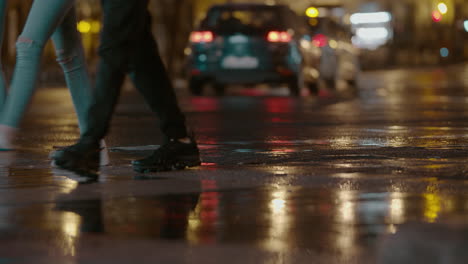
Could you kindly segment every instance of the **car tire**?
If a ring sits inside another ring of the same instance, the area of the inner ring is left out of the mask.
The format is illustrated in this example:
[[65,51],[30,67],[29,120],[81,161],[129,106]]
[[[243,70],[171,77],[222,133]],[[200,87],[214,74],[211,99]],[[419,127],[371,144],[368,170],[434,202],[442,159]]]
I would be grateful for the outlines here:
[[189,89],[192,95],[198,96],[202,95],[203,91],[204,84],[203,81],[194,79],[190,79],[189,84]]

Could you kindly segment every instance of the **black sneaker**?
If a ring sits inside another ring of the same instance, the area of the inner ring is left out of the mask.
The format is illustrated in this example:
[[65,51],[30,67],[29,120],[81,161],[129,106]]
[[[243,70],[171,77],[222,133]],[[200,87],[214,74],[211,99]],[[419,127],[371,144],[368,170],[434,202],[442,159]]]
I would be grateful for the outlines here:
[[193,140],[189,143],[183,143],[175,139],[171,139],[156,150],[148,157],[138,160],[133,161],[132,163],[134,170],[141,173],[152,172],[158,172],[176,170],[181,170],[190,167],[199,166],[201,163],[199,154],[199,150],[195,141]]
[[60,149],[54,152],[51,156],[57,167],[74,172],[82,176],[89,177],[97,177],[99,169],[100,155],[100,149],[99,144],[84,144],[79,142],[77,144]]

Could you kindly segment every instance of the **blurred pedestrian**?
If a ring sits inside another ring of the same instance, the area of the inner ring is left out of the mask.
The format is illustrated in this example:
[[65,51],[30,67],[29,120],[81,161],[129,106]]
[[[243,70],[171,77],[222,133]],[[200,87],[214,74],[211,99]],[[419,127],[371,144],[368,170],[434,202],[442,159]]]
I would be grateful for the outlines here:
[[151,16],[148,10],[148,0],[131,1],[127,0],[101,0],[103,11],[103,26],[99,50],[100,60],[98,68],[94,101],[90,109],[88,117],[89,126],[76,144],[56,152],[53,157],[57,165],[62,168],[77,172],[97,172],[99,159],[99,146],[98,142],[106,135],[113,112],[118,99],[125,76],[128,73],[136,88],[144,97],[146,101],[159,118],[161,123],[161,129],[165,137],[165,143],[152,154],[144,159],[133,161],[133,166],[136,171],[143,172],[182,169],[200,164],[199,151],[194,138],[188,135],[184,116],[179,108],[173,86],[158,52],[157,45],[151,31]]
[[[30,9],[25,26],[16,43],[16,63],[10,88],[7,98],[3,100],[6,93],[5,83],[2,73],[0,81],[0,105],[1,109],[0,122],[0,150],[10,150],[14,149],[13,141],[16,134],[22,118],[34,92],[40,69],[40,63],[45,44],[51,38],[55,47],[58,62],[61,66],[65,75],[66,83],[70,90],[77,114],[81,131],[85,131],[89,128],[86,116],[91,100],[92,90],[87,70],[81,38],[76,27],[75,0],[34,0]],[[7,0],[0,0],[0,13],[1,27],[3,30],[6,13]],[[102,163],[107,165],[108,161],[106,149],[102,153]]]

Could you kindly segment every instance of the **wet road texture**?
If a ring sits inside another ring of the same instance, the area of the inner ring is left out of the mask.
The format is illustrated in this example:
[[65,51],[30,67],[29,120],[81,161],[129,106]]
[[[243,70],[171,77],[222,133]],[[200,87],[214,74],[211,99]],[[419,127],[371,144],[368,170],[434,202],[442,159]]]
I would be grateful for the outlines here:
[[132,172],[130,161],[145,155],[162,143],[157,121],[137,94],[131,90],[123,92],[107,141],[110,147],[111,165],[102,169],[98,183],[80,184],[72,175],[50,166],[49,153],[57,146],[69,145],[78,138],[77,124],[67,88],[43,88],[37,93],[18,138],[18,152],[0,152],[0,263],[268,263],[468,263],[468,92],[468,64],[439,68],[364,72],[360,78],[358,94],[352,94],[346,86],[334,91],[322,91],[319,96],[304,95],[299,98],[290,98],[280,89],[273,91],[259,86],[253,90],[231,87],[225,97],[190,97],[182,87],[177,89],[181,106],[187,114],[187,122],[195,133],[202,152],[203,166],[183,171],[146,174]]

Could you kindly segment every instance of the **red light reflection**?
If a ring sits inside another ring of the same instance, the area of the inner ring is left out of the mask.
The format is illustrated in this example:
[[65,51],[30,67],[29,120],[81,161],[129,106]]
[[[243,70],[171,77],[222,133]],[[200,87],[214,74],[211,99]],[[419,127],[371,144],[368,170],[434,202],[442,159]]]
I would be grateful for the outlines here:
[[275,98],[268,98],[264,99],[264,103],[266,107],[267,112],[272,113],[289,113],[293,111],[293,106],[294,102],[295,101],[290,98],[284,98],[279,97]]
[[[202,229],[209,232],[203,232],[206,234],[213,234],[216,227],[215,226],[218,221],[219,216],[218,211],[219,199],[220,193],[213,191],[206,192],[202,192],[200,196],[200,220],[202,225]],[[208,190],[217,188],[217,182],[214,180],[201,180],[201,184],[202,190]],[[215,237],[211,236],[203,236],[202,239],[204,243],[214,242]]]
[[190,101],[195,111],[204,112],[214,112],[219,110],[220,108],[220,104],[218,99],[205,97],[192,97]]

